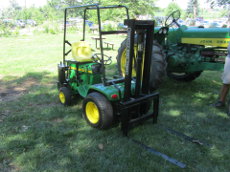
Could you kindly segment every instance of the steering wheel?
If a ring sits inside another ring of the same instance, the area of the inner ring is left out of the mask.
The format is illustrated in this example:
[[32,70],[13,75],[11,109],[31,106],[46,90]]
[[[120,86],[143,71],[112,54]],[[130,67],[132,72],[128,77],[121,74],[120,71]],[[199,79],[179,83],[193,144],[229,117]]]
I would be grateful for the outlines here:
[[110,65],[112,63],[112,59],[111,58],[113,57],[104,54],[104,61],[102,60],[101,53],[96,53],[92,56],[92,60],[96,63],[107,65]]
[[174,22],[179,28],[180,26],[177,22],[180,18],[180,16],[181,14],[179,10],[175,10],[177,11],[172,12],[167,18],[165,22],[165,25],[166,27],[172,25]]

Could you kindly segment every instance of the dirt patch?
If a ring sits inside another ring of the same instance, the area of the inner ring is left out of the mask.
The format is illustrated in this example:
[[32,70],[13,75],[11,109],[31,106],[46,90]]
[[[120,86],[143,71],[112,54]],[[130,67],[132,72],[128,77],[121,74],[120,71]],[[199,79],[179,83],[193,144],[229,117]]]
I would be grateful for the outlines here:
[[0,112],[0,122],[3,122],[4,118],[10,114],[10,111],[9,110],[5,110],[5,111]]
[[24,94],[29,91],[29,89],[33,86],[38,86],[38,83],[36,79],[32,78],[29,78],[24,81],[19,83],[12,81],[7,82],[1,81],[0,82],[1,87],[0,88],[0,102],[4,102],[16,100],[17,99]]
[[11,160],[3,160],[1,164],[0,162],[0,170],[4,172],[8,172],[13,171],[15,172],[20,171],[20,168],[15,165],[11,162],[9,161]]
[[54,118],[56,119],[51,120],[52,122],[59,123],[63,122],[63,119],[59,118]]

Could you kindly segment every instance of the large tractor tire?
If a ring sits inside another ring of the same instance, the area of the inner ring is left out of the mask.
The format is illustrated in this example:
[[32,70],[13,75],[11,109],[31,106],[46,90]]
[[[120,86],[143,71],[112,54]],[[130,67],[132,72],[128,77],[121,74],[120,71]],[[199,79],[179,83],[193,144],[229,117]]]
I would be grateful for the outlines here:
[[[157,89],[162,81],[166,73],[166,69],[167,65],[165,54],[163,52],[161,45],[154,41],[153,43],[152,56],[151,62],[150,77],[150,88],[152,91]],[[125,74],[126,56],[126,41],[128,40],[124,40],[121,44],[120,48],[118,50],[117,61],[119,74],[122,76],[126,75]],[[132,73],[133,75],[135,74],[135,70],[134,69]]]
[[168,77],[174,79],[178,81],[187,82],[193,81],[194,80],[201,75],[202,71],[195,71],[197,72],[188,73],[184,73],[186,72],[182,73],[168,72],[167,73]]
[[111,127],[114,121],[113,110],[113,108],[111,104],[105,96],[97,92],[92,92],[84,99],[83,104],[83,116],[86,120],[89,125],[95,128],[102,129],[106,129]]

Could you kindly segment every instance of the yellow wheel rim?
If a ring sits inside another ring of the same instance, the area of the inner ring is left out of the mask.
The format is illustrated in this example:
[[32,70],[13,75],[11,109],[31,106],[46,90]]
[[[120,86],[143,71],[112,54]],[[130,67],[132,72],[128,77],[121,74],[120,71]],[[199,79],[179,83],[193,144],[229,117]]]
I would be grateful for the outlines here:
[[[124,78],[125,74],[126,60],[126,49],[124,49],[124,51],[122,53],[121,60],[120,65],[121,63],[121,69],[122,75]],[[136,72],[134,68],[134,58],[133,61],[133,65],[132,76],[136,76]],[[135,56],[136,54],[136,52],[137,48],[135,45],[134,50]]]
[[121,68],[122,76],[124,77],[125,76],[125,72],[126,58],[126,49],[122,52],[121,61]]
[[63,104],[67,101],[66,100],[65,96],[63,92],[60,92],[59,95],[60,102]]
[[85,110],[87,119],[88,119],[90,123],[95,124],[99,122],[99,110],[96,104],[95,103],[90,101],[91,102],[87,102]]

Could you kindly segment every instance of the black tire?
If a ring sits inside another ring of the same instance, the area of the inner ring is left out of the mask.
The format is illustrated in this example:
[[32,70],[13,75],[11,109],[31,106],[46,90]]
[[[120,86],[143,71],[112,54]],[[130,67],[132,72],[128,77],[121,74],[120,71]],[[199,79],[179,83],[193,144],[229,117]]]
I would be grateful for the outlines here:
[[189,82],[194,80],[198,77],[200,76],[203,71],[195,71],[197,72],[188,73],[184,73],[186,72],[182,73],[168,72],[167,73],[168,77],[178,81],[185,82]]
[[61,87],[59,90],[59,99],[61,103],[62,104],[66,106],[70,106],[72,103],[72,93],[70,89],[66,87]]
[[[160,83],[162,82],[164,77],[166,73],[167,62],[166,61],[166,57],[162,50],[162,47],[158,43],[154,41],[153,43],[152,56],[151,66],[150,77],[150,88],[151,90],[155,90],[158,88],[159,88]],[[125,67],[124,66],[124,59],[126,51],[126,40],[124,40],[121,44],[120,48],[118,50],[117,61],[118,67],[118,71],[121,76],[124,76]]]
[[102,129],[107,129],[111,127],[113,123],[114,119],[113,112],[113,108],[111,104],[105,96],[97,92],[92,92],[84,99],[83,104],[83,116],[86,120],[89,125],[95,128]]
[[155,89],[159,88],[159,87],[163,80],[166,74],[166,70],[167,64],[166,57],[161,46],[161,45],[154,41],[153,43],[152,56],[151,67],[150,76],[150,85],[152,90],[157,90]]

